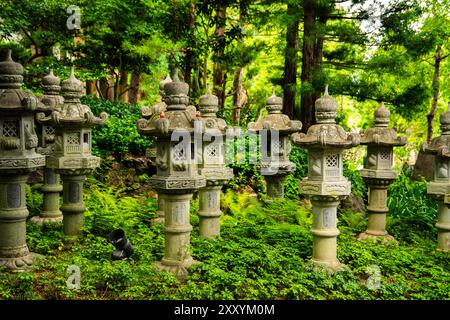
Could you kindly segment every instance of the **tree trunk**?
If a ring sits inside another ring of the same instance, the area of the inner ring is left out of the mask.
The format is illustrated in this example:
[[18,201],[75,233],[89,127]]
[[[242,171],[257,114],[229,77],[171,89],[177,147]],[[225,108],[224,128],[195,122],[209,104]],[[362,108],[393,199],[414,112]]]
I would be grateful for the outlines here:
[[432,105],[429,113],[427,116],[427,142],[429,143],[432,139],[434,128],[434,118],[438,100],[439,97],[440,83],[439,79],[440,71],[441,54],[442,46],[438,45],[436,50],[434,68],[434,73],[432,85],[433,92],[433,96]]
[[223,109],[224,105],[225,97],[225,90],[223,90],[224,85],[223,60],[222,62],[225,46],[225,36],[226,14],[226,1],[223,0],[218,2],[217,9],[216,24],[215,35],[217,43],[215,47],[215,52],[213,60],[214,61],[213,92],[218,97],[219,103],[219,109]]
[[130,86],[128,97],[128,103],[133,104],[137,104],[140,98],[140,73],[138,72],[133,72],[131,77],[131,81]]
[[189,43],[186,51],[185,60],[185,75],[184,80],[189,86],[189,90],[191,91],[192,90],[191,85],[191,73],[194,56],[193,48],[195,47],[194,39],[195,17],[195,1],[191,1],[189,9],[189,17],[188,21],[189,29]]
[[[316,42],[314,48],[314,59],[313,74],[322,73],[323,51],[324,39],[325,35],[324,32],[317,32],[317,30],[323,30],[327,22],[328,18],[328,12],[322,11],[319,16],[318,21],[316,21],[315,31],[316,37]],[[322,92],[319,90],[318,86],[313,83],[314,92],[313,99],[314,103],[320,97]],[[315,114],[315,106],[313,103],[313,108],[312,113]],[[313,122],[315,124],[315,116]]]
[[301,130],[306,133],[309,127],[314,124],[315,120],[314,109],[314,90],[312,82],[314,63],[314,50],[316,41],[315,40],[314,30],[315,20],[315,15],[314,0],[304,0],[304,27],[303,44],[302,67],[301,80],[302,86],[300,119],[303,125]]
[[107,77],[107,79],[105,80],[101,80],[100,83],[100,89],[102,93],[101,96],[105,99],[112,101],[114,101],[114,74],[111,72]]
[[98,97],[98,94],[96,86],[96,81],[88,80],[86,82],[86,95],[96,95],[94,96]]
[[[283,113],[287,115],[292,119],[294,118],[295,103],[297,79],[297,68],[299,45],[298,41],[299,37],[299,19],[295,19],[288,27],[286,33],[285,65],[284,66],[283,93]],[[288,15],[293,15],[298,7],[288,4],[288,10],[287,8]]]
[[239,125],[240,121],[240,116],[243,100],[243,67],[239,67],[236,71],[233,83],[233,107],[234,105],[233,114],[233,118],[234,124]]
[[127,102],[128,100],[128,72],[122,69],[120,73],[119,83],[118,92],[118,97],[119,101],[123,102]]

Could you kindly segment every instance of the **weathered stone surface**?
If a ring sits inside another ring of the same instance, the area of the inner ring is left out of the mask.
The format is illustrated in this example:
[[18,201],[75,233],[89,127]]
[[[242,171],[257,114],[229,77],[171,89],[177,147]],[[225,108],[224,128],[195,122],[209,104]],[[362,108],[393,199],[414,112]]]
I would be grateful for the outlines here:
[[300,131],[302,126],[301,122],[296,120],[291,120],[288,116],[281,113],[283,103],[282,98],[276,96],[274,90],[273,93],[266,101],[267,116],[260,116],[256,122],[250,122],[248,126],[248,131],[261,134],[261,161],[257,166],[261,171],[261,173],[265,178],[267,185],[267,194],[269,198],[283,198],[284,194],[283,183],[286,175],[295,170],[295,164],[289,160],[289,156],[291,149],[290,135]]
[[424,179],[429,182],[433,180],[434,176],[435,166],[435,155],[426,153],[422,150],[419,150],[418,156],[413,169],[412,179],[416,180],[420,180]]
[[387,240],[393,240],[386,230],[386,216],[388,212],[387,201],[387,189],[397,176],[397,172],[392,170],[394,154],[392,149],[397,146],[403,146],[406,142],[406,137],[397,135],[396,131],[388,126],[390,118],[390,112],[381,102],[381,106],[375,110],[375,127],[369,128],[366,132],[362,133],[361,140],[361,145],[367,145],[367,154],[364,160],[364,167],[360,173],[369,189],[368,218],[368,226],[366,231],[357,237],[359,240],[376,237],[381,237]]
[[13,61],[9,50],[6,59],[0,62],[0,266],[5,266],[8,270],[17,271],[25,269],[31,266],[36,255],[29,252],[26,241],[26,220],[28,216],[25,197],[25,185],[30,173],[45,165],[45,157],[35,152],[38,142],[34,121],[34,113],[48,110],[34,95],[20,89],[23,81],[23,67]]
[[43,113],[38,114],[38,121],[44,126],[50,126],[55,129],[54,138],[54,151],[47,157],[47,167],[55,170],[56,173],[60,174],[63,181],[63,204],[61,208],[63,216],[63,224],[65,235],[76,237],[82,234],[83,215],[85,208],[83,204],[83,183],[85,176],[89,174],[100,165],[100,158],[92,155],[91,150],[92,144],[91,127],[104,124],[108,117],[106,113],[101,113],[99,118],[95,116],[87,105],[81,104],[80,99],[83,94],[83,87],[81,81],[75,78],[73,67],[69,79],[63,81],[61,86],[64,99],[63,105],[56,105],[50,115]]
[[313,236],[313,252],[312,261],[325,266],[331,270],[339,270],[342,266],[337,257],[337,238],[338,234],[336,210],[340,200],[351,193],[351,184],[343,175],[342,151],[359,145],[359,135],[352,133],[348,134],[335,122],[337,107],[337,101],[328,96],[328,88],[326,87],[324,96],[315,102],[317,124],[309,128],[307,134],[301,133],[292,134],[292,140],[296,144],[309,150],[308,166],[308,176],[301,182],[301,191],[311,198],[313,214],[313,226],[311,232]]
[[438,250],[446,251],[450,251],[450,102],[449,104],[449,110],[440,116],[441,136],[435,137],[428,143],[424,142],[421,149],[426,154],[432,154],[435,158],[434,175],[432,180],[427,185],[427,193],[433,197],[438,202],[438,214],[436,226],[438,231]]
[[233,170],[225,165],[224,140],[228,126],[223,119],[217,118],[216,114],[218,111],[218,100],[217,96],[212,95],[208,86],[206,94],[200,97],[199,102],[199,108],[201,116],[202,133],[204,137],[203,146],[201,152],[202,161],[199,166],[201,174],[205,177],[207,186],[198,191],[198,195],[200,200],[199,207],[199,212],[200,236],[213,237],[220,235],[220,217],[222,213],[220,209],[220,198],[222,186],[227,184],[229,180],[233,177]]
[[188,106],[189,99],[187,95],[190,86],[180,81],[176,70],[173,81],[164,84],[164,101],[166,105],[166,111],[161,111],[158,117],[149,116],[138,121],[137,126],[138,132],[143,135],[157,137],[156,148],[156,159],[157,173],[150,180],[150,185],[157,190],[162,200],[164,215],[165,248],[164,257],[157,265],[158,269],[172,272],[179,276],[187,275],[187,269],[195,262],[189,254],[190,232],[192,228],[189,222],[189,201],[195,191],[206,186],[206,180],[200,173],[196,160],[197,152],[196,146],[194,140],[194,134],[200,133],[198,115],[194,106]]
[[342,209],[348,209],[356,213],[364,213],[367,211],[366,210],[363,198],[355,195],[353,193],[349,193],[351,194],[340,201],[340,205]]

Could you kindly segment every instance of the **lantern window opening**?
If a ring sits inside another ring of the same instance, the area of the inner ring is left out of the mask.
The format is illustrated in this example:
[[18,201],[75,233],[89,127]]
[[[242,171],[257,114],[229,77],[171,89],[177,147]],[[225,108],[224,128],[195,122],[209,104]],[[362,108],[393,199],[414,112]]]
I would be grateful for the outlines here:
[[329,168],[339,168],[339,156],[335,154],[331,155],[326,156],[326,166]]
[[67,135],[67,141],[68,145],[79,145],[80,143],[80,137],[78,133],[72,133]]
[[15,138],[19,137],[19,125],[17,120],[13,120],[15,121],[5,121],[3,122],[2,135],[5,137],[15,137]]
[[209,157],[218,157],[219,155],[219,146],[215,144],[211,144],[207,146],[206,151],[206,155]]
[[185,147],[181,144],[178,144],[174,146],[173,153],[173,157],[174,161],[185,161],[187,158],[186,151]]
[[382,150],[380,153],[380,159],[383,160],[391,160],[391,152],[390,152],[387,150]]
[[44,133],[47,135],[51,135],[55,134],[55,128],[51,126],[44,126]]

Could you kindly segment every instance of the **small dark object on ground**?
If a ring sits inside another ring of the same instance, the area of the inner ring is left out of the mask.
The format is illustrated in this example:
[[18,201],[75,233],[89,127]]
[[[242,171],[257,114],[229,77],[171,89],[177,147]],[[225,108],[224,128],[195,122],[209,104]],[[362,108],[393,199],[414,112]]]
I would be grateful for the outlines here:
[[108,238],[108,242],[115,246],[116,250],[112,253],[112,259],[115,260],[125,260],[129,258],[131,256],[132,252],[132,248],[131,244],[127,238],[123,229],[117,229],[115,230],[109,234]]

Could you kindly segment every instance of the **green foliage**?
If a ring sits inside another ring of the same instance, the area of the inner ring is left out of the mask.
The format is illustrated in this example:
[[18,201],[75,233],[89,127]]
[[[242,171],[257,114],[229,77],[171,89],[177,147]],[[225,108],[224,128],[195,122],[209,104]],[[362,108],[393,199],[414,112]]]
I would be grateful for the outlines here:
[[[27,238],[30,250],[47,256],[32,271],[15,274],[0,271],[0,298],[7,299],[366,299],[450,299],[449,281],[450,263],[448,253],[435,251],[436,234],[422,210],[426,204],[416,200],[423,196],[423,182],[413,182],[403,173],[391,190],[391,194],[402,185],[408,185],[409,192],[416,195],[402,198],[401,207],[418,208],[421,213],[413,217],[422,228],[400,228],[392,224],[389,231],[400,241],[399,245],[393,243],[383,244],[375,240],[355,241],[355,236],[365,227],[360,215],[349,212],[342,213],[339,221],[338,257],[348,268],[332,275],[314,268],[311,262],[312,237],[310,231],[312,220],[311,210],[302,202],[287,199],[263,202],[247,193],[236,193],[229,189],[222,196],[221,236],[215,239],[206,239],[198,236],[198,219],[193,219],[198,209],[198,200],[192,201],[191,216],[194,228],[191,237],[191,254],[201,263],[193,267],[189,276],[181,282],[171,274],[153,270],[152,265],[162,258],[164,240],[162,224],[150,226],[150,219],[155,216],[156,199],[124,197],[118,190],[89,184],[86,196],[87,207],[84,236],[68,245],[60,227],[28,225]],[[111,261],[111,254],[114,249],[105,239],[109,232],[118,227],[124,228],[134,250],[132,257],[125,261]],[[77,265],[81,271],[81,289],[69,290],[66,285],[68,265]],[[367,285],[373,273],[373,265],[380,271],[380,288],[371,289]],[[410,217],[400,214],[398,224],[409,224]],[[399,207],[391,207],[390,215],[396,216]],[[36,189],[32,187],[30,197],[35,197]],[[403,240],[407,238],[415,239],[414,243]]]
[[93,153],[100,156],[104,159],[108,159],[111,155],[120,162],[129,152],[136,155],[144,155],[146,149],[152,146],[152,140],[139,134],[136,126],[137,120],[141,118],[140,107],[137,105],[131,105],[123,103],[97,99],[90,97],[84,97],[83,102],[89,105],[94,114],[98,115],[102,112],[107,112],[110,116],[104,126],[93,127]]
[[[391,224],[393,235],[397,238],[411,242],[421,241],[416,237],[424,237],[423,233],[428,237],[436,233],[435,225],[437,217],[437,206],[435,201],[427,195],[426,188],[426,181],[413,181],[411,178],[412,173],[410,169],[402,172],[396,180],[390,187],[388,191],[389,196],[388,200],[389,214],[389,224]],[[415,229],[415,233],[410,231]]]

